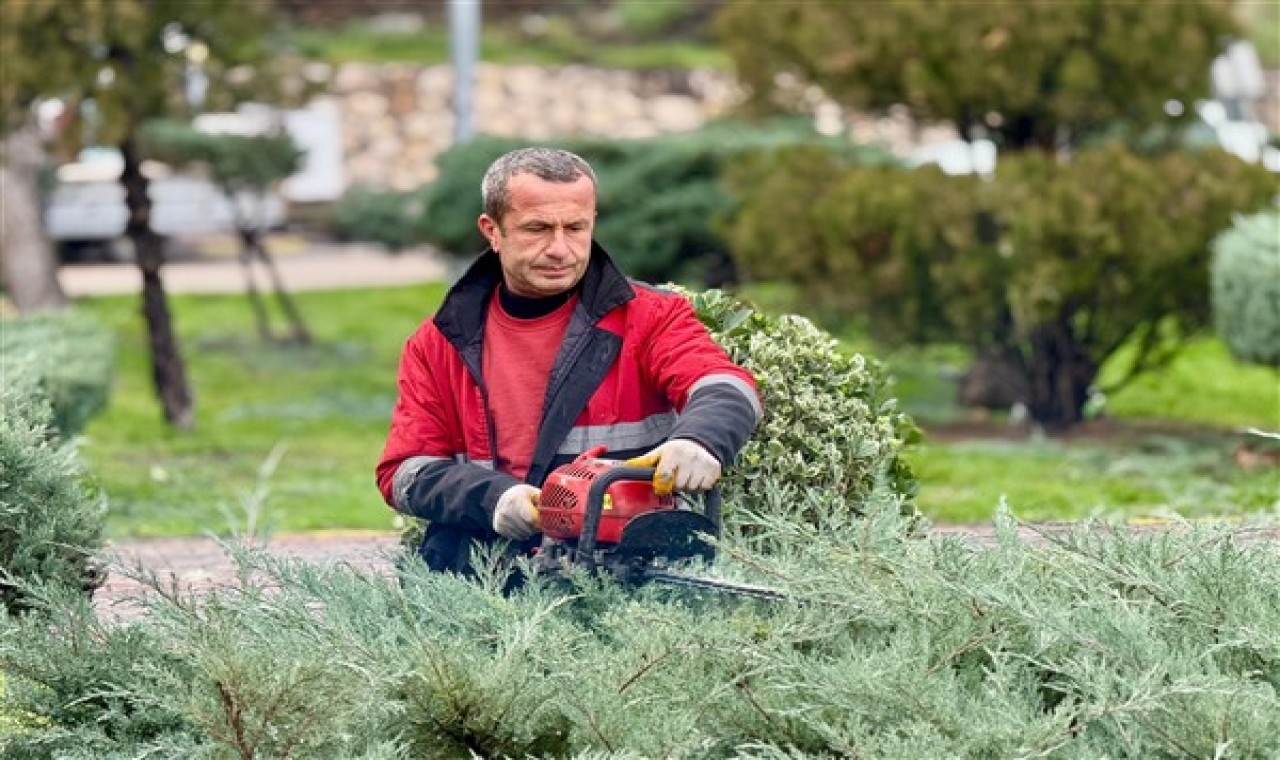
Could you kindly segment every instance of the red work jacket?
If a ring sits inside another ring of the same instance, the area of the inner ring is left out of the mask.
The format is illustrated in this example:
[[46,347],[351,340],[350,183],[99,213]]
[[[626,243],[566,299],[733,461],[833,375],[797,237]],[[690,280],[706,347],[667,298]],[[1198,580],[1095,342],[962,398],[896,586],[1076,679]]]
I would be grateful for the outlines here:
[[[622,459],[644,453],[671,437],[695,439],[728,466],[758,423],[762,410],[754,379],[713,342],[684,297],[626,280],[600,246],[593,246],[591,261],[581,283],[579,298],[549,378],[537,443],[526,482],[539,486],[551,470],[597,444],[608,447],[608,457]],[[465,572],[472,543],[497,539],[491,527],[493,511],[502,492],[521,481],[493,469],[495,440],[481,367],[486,310],[502,275],[496,252],[486,251],[448,294],[439,311],[409,338],[402,353],[396,400],[384,453],[377,467],[377,483],[389,506],[430,521],[421,551],[429,566]]]

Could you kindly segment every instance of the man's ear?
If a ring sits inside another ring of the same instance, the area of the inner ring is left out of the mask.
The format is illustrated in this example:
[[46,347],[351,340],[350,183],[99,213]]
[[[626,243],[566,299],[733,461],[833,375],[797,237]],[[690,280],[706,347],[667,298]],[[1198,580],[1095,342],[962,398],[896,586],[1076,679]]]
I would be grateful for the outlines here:
[[477,225],[479,230],[491,247],[496,251],[498,250],[498,239],[501,233],[499,224],[486,214],[482,214],[477,221]]

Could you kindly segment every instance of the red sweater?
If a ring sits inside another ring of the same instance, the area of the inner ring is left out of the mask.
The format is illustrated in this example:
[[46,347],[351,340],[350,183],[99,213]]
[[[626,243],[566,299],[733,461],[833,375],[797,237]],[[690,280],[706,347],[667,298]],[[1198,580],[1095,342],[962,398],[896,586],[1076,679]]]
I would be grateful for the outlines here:
[[549,376],[577,300],[573,298],[549,314],[535,319],[520,319],[510,316],[500,305],[500,298],[491,299],[484,335],[483,374],[488,389],[497,447],[496,469],[523,480],[527,473],[536,448]]

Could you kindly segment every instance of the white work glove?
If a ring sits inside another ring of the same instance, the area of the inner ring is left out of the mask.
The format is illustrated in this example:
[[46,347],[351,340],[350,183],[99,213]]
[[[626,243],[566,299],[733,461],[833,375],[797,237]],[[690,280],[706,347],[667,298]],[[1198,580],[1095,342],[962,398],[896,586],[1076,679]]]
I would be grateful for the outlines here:
[[540,490],[528,484],[518,484],[508,489],[500,496],[494,512],[493,521],[493,529],[500,535],[506,538],[518,541],[530,538],[541,530],[540,518],[536,505]]
[[656,468],[653,483],[655,492],[663,496],[673,491],[706,491],[713,487],[721,475],[721,464],[713,455],[696,442],[686,439],[675,439],[666,442],[646,454],[627,461],[627,466]]

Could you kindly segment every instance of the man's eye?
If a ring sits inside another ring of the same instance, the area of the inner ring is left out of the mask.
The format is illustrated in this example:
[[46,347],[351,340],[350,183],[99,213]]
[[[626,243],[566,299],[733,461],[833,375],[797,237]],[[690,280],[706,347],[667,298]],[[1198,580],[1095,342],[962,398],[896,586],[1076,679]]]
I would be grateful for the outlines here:
[[533,234],[540,234],[544,233],[550,229],[550,227],[546,225],[527,225],[522,228],[525,232]]
[[585,232],[589,227],[588,223],[582,222],[568,225],[567,229],[572,232]]

